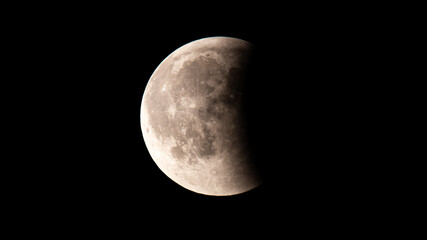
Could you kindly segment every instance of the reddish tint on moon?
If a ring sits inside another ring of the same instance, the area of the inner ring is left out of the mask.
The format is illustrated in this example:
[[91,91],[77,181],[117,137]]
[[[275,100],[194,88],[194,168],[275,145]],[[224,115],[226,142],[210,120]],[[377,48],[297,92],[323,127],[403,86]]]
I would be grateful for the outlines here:
[[141,128],[144,140],[151,156],[160,170],[179,185],[194,192],[207,195],[223,196],[239,194],[253,189],[262,183],[253,161],[253,156],[248,146],[245,117],[242,113],[243,88],[249,59],[253,49],[252,44],[241,39],[226,37],[212,37],[193,41],[179,48],[169,55],[157,68],[152,75],[145,89],[141,106]]

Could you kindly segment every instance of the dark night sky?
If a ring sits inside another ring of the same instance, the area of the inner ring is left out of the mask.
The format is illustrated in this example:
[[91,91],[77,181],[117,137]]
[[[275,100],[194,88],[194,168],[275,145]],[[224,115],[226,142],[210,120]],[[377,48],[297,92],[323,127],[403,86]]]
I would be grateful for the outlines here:
[[[56,200],[51,202],[61,211],[83,220],[133,226],[144,220],[160,222],[180,221],[181,216],[188,216],[197,222],[210,217],[222,219],[228,224],[241,220],[253,227],[266,220],[284,218],[283,222],[294,226],[309,221],[320,222],[327,218],[338,220],[359,213],[368,205],[367,194],[360,194],[366,185],[367,172],[358,174],[371,166],[365,150],[370,144],[361,140],[367,125],[365,115],[358,114],[366,104],[359,94],[368,87],[368,63],[360,59],[372,42],[367,43],[368,34],[360,34],[360,24],[345,18],[346,13],[331,15],[316,12],[283,10],[268,11],[264,8],[240,9],[217,13],[215,19],[211,12],[163,12],[154,7],[136,9],[94,6],[64,13],[59,11],[30,27],[36,29],[32,35],[41,43],[36,53],[45,55],[56,89],[46,101],[53,110],[56,133],[52,144],[54,163],[48,170],[52,177],[47,178],[46,193],[54,195]],[[255,130],[254,143],[265,178],[263,186],[243,194],[229,197],[210,197],[194,193],[179,186],[164,175],[150,158],[141,134],[139,118],[140,105],[145,86],[158,64],[174,50],[191,41],[209,36],[227,36],[240,38],[254,43],[257,48],[256,69],[252,78],[252,125]]]

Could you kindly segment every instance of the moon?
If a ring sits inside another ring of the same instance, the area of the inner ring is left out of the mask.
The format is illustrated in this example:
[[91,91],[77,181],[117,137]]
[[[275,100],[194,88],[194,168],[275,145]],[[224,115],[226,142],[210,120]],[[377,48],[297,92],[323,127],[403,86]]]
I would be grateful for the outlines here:
[[216,196],[236,195],[253,189],[261,184],[261,179],[253,160],[247,139],[246,118],[242,110],[244,91],[245,75],[253,48],[252,44],[244,40],[228,37],[210,37],[191,42],[177,49],[161,62],[152,75],[145,89],[141,105],[140,117],[142,134],[148,150],[152,158],[161,171],[182,187],[197,193]]

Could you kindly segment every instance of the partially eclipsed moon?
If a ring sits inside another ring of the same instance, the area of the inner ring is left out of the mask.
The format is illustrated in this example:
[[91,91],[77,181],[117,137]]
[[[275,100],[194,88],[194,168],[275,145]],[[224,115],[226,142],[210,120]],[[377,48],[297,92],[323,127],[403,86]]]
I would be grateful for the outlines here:
[[245,118],[242,113],[242,96],[245,70],[252,50],[252,45],[248,42],[240,39],[225,37],[214,37],[202,39],[186,44],[169,55],[155,70],[146,87],[143,97],[141,108],[141,127],[144,139],[151,156],[159,168],[171,179],[183,187],[201,194],[222,196],[239,194],[252,189],[259,185],[260,181],[248,147],[245,125]]

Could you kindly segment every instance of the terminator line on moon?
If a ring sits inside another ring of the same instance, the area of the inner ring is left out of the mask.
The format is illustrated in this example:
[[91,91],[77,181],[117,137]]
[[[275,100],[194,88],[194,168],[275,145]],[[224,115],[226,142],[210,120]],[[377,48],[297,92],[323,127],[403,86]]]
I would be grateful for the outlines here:
[[146,87],[141,104],[141,128],[144,140],[151,156],[159,168],[171,179],[183,187],[195,192],[208,195],[222,196],[239,194],[250,190],[260,185],[261,181],[249,150],[246,138],[245,117],[241,115],[242,99],[242,89],[246,67],[253,48],[251,43],[240,39],[227,37],[212,37],[193,41],[179,48],[169,55],[157,68],[152,75]]

